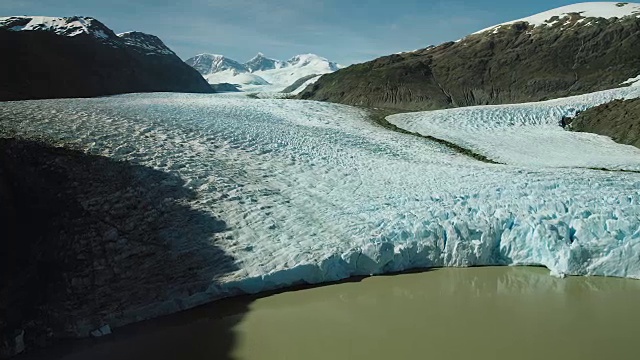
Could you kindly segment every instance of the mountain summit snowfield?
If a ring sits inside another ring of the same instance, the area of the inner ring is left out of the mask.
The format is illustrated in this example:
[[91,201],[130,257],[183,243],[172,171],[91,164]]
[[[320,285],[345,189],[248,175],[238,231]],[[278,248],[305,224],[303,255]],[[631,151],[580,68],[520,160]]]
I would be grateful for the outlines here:
[[200,72],[210,84],[230,83],[238,86],[245,91],[281,91],[301,79],[333,72],[339,69],[339,65],[315,54],[304,54],[295,56],[287,61],[282,61],[269,58],[259,52],[255,57],[243,64],[220,55],[210,54],[201,54],[186,60],[186,63]]
[[495,29],[502,26],[523,22],[527,23],[533,26],[551,26],[557,23],[565,21],[573,16],[579,17],[577,23],[582,23],[587,18],[602,18],[609,19],[613,18],[640,17],[640,3],[616,2],[584,2],[561,7],[523,18],[503,23],[486,28],[475,33],[476,34]]

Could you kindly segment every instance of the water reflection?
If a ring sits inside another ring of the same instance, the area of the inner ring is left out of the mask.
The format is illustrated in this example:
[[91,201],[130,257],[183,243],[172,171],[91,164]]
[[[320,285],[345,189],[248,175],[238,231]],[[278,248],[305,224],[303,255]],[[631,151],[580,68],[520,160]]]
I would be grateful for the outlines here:
[[632,280],[597,278],[573,278],[561,279],[550,276],[548,270],[537,268],[477,268],[436,270],[420,274],[370,278],[358,283],[342,284],[263,298],[252,303],[250,312],[236,329],[239,347],[233,352],[240,359],[325,359],[329,358],[374,359],[402,358],[487,359],[634,359],[638,349],[633,338],[640,329],[640,282]]
[[580,359],[636,359],[639,349],[634,337],[640,330],[640,282],[633,280],[581,277],[562,279],[552,277],[547,270],[539,268],[477,268],[473,269],[445,269],[413,274],[367,278],[359,281],[249,298],[232,299],[157,321],[141,325],[84,351],[70,355],[66,359],[95,358],[108,353],[107,358],[130,359],[150,358],[215,359],[221,331],[232,329],[235,341],[230,357],[236,359],[414,359]]

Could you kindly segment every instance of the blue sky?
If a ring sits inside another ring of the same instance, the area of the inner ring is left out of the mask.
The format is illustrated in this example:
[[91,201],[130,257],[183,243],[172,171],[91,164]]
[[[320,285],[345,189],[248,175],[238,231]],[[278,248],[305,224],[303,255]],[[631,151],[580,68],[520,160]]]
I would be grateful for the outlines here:
[[67,16],[80,15],[96,17],[116,32],[137,30],[157,35],[184,59],[203,52],[223,54],[238,61],[245,61],[260,51],[273,58],[287,59],[296,54],[312,52],[346,65],[397,52],[412,50],[456,39],[475,31],[498,23],[523,17],[557,7],[581,1],[545,0],[515,1],[511,0],[383,0],[194,0],[183,2],[171,0],[0,0],[0,16],[21,15]]

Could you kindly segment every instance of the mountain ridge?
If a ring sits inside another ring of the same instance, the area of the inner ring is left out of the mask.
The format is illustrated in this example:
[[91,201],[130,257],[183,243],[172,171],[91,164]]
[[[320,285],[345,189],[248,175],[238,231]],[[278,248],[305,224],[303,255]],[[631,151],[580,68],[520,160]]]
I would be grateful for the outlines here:
[[94,18],[77,16],[60,18],[39,16],[0,17],[0,51],[3,55],[3,66],[0,71],[3,81],[0,85],[0,101],[50,98],[91,97],[136,92],[148,92],[165,91],[209,93],[214,91],[194,69],[188,66],[156,36],[139,32],[128,32],[117,35],[105,25]]
[[[325,58],[314,54],[302,54],[294,56],[288,60],[284,61],[266,57],[263,53],[259,53],[251,59],[244,63],[239,62],[222,55],[203,53],[188,59],[185,62],[197,70],[210,84],[229,83],[240,86],[246,90],[263,90],[280,91],[291,85],[302,78],[333,72],[339,69],[340,65]],[[216,64],[226,64],[220,67]]]
[[[640,55],[640,39],[635,35],[640,27],[640,20],[635,10],[640,4],[630,3],[581,3],[569,8],[575,10],[585,5],[589,11],[572,12],[560,17],[564,11],[556,8],[546,25],[515,21],[493,26],[454,42],[449,42],[415,51],[386,56],[361,64],[357,64],[324,76],[301,92],[300,98],[364,106],[381,107],[399,110],[429,110],[463,106],[528,102],[580,94],[616,87],[623,81],[640,74],[640,64],[636,61]],[[615,12],[623,8],[631,15],[611,18],[585,17],[579,14],[591,14],[599,6]]]

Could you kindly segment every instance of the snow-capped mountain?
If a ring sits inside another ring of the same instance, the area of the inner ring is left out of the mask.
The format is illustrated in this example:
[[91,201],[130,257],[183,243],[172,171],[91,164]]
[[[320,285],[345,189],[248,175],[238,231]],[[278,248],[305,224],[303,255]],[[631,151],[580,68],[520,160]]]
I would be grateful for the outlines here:
[[312,86],[304,90],[299,96],[304,99],[325,100],[348,104],[408,110],[427,110],[478,105],[530,102],[581,94],[613,88],[640,74],[640,37],[636,35],[640,24],[640,4],[623,2],[588,2],[561,7],[523,18],[492,26],[458,40],[410,52],[391,55],[350,67],[322,77]]
[[100,22],[93,18],[89,17],[78,17],[80,16],[58,18],[54,17],[34,16],[13,16],[11,17],[0,17],[0,29],[12,31],[46,31],[55,33],[59,35],[72,37],[82,35],[88,35],[103,40],[116,38],[116,34]]
[[339,65],[315,54],[297,55],[287,61],[283,61],[269,58],[259,52],[255,57],[243,64],[220,55],[208,54],[201,54],[187,60],[186,63],[201,73],[210,84],[228,83],[237,85],[244,90],[275,91],[280,91],[302,78],[330,73],[340,69]]
[[258,53],[256,56],[244,64],[249,72],[263,71],[277,69],[287,66],[282,61],[265,57],[263,53]]
[[16,100],[40,98],[85,97],[135,92],[164,91],[187,92],[212,92],[211,86],[192,68],[187,65],[156,36],[138,32],[128,32],[116,35],[113,31],[96,19],[89,17],[12,16],[0,18],[0,51],[4,63],[0,70],[0,100]]
[[194,68],[203,75],[206,75],[230,70],[236,73],[243,73],[249,71],[245,65],[231,59],[229,59],[222,55],[212,54],[200,54],[187,60],[186,63]]
[[16,32],[23,31],[37,31],[48,32],[67,37],[75,37],[88,36],[104,43],[108,43],[112,46],[117,47],[128,47],[147,55],[171,55],[175,56],[175,53],[164,44],[161,39],[153,35],[135,31],[116,34],[110,29],[99,21],[93,18],[80,16],[68,17],[22,16],[14,16],[10,17],[0,17],[0,29]]
[[475,34],[497,29],[503,26],[518,23],[527,23],[531,26],[535,27],[544,26],[552,26],[569,23],[587,25],[590,23],[584,20],[591,18],[599,18],[610,19],[614,18],[623,19],[627,17],[640,17],[640,4],[636,3],[620,2],[585,2],[564,6],[527,17],[495,25],[476,32]]

